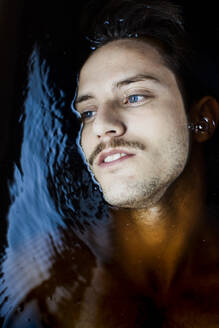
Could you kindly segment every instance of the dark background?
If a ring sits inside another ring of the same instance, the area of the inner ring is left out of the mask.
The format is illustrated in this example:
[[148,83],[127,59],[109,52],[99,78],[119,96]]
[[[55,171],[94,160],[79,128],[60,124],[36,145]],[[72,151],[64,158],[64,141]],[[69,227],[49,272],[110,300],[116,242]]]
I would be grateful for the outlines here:
[[[19,162],[23,134],[22,127],[18,124],[22,111],[26,93],[28,60],[35,44],[39,46],[41,58],[45,58],[51,69],[51,76],[55,84],[55,89],[63,89],[65,96],[65,113],[63,117],[71,123],[70,128],[73,132],[72,138],[76,137],[78,129],[78,122],[69,117],[71,104],[76,89],[76,76],[80,66],[87,54],[88,48],[83,36],[83,31],[80,30],[80,18],[82,9],[86,11],[88,1],[82,0],[73,6],[73,1],[25,0],[0,0],[0,90],[0,200],[0,259],[7,244],[7,236],[8,226],[7,215],[11,203],[8,186],[13,179],[14,164]],[[188,4],[181,1],[175,1],[183,6],[187,31],[194,37],[194,44],[200,54],[199,71],[200,77],[205,80],[207,85],[211,87],[214,94],[219,96],[219,62],[218,58],[219,28],[217,3],[212,1],[204,2],[197,2],[197,4]],[[102,6],[105,1],[98,1],[98,6]],[[93,8],[93,16],[97,9]],[[88,199],[92,194],[88,192]],[[76,159],[78,154],[73,155]]]
[[[27,60],[34,43],[38,41],[41,47],[42,55],[47,57],[49,61],[54,67],[57,82],[67,90],[65,91],[74,94],[75,82],[74,74],[78,71],[79,64],[86,53],[86,46],[79,30],[81,10],[86,10],[88,1],[84,0],[78,1],[74,6],[72,1],[64,0],[62,2],[58,1],[40,0],[36,1],[18,0],[0,0],[0,39],[1,49],[0,54],[1,90],[0,161],[2,166],[8,159],[13,160],[17,153],[19,141],[16,134],[16,116],[19,111],[19,106],[22,101],[21,97],[22,89],[25,85]],[[200,67],[200,74],[206,74],[206,78],[215,83],[217,89],[218,75],[218,53],[219,29],[217,3],[213,1],[203,2],[197,2],[199,3],[179,1],[174,1],[183,6],[185,14],[187,30],[194,35],[194,41],[205,57],[205,66]],[[105,1],[96,1],[99,7],[103,5]]]

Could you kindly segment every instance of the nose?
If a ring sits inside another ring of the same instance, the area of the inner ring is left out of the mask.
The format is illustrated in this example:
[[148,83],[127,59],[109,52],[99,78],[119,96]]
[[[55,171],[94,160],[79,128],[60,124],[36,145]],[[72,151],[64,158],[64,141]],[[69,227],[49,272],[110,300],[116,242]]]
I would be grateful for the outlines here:
[[109,105],[105,105],[100,108],[97,113],[95,119],[93,126],[94,132],[98,138],[105,142],[114,137],[119,137],[124,135],[127,129],[125,124],[124,121],[119,113],[119,109],[114,108],[110,108],[110,106]]

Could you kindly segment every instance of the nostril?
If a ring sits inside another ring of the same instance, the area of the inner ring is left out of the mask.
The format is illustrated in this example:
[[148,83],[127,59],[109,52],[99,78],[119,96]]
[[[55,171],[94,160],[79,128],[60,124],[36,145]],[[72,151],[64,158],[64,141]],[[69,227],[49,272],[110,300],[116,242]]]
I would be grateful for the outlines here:
[[106,133],[100,134],[98,136],[100,139],[102,135],[103,136],[105,136],[103,135],[108,136],[114,135],[118,132],[115,130],[109,130],[105,132]]
[[111,116],[108,115],[107,117],[99,114],[96,118],[93,125],[94,132],[98,138],[103,137],[108,137],[120,136],[124,134],[126,130],[126,126],[124,125],[122,121],[118,120],[118,118],[114,118],[111,114]]
[[107,131],[108,134],[112,134],[116,133],[116,130],[111,130]]

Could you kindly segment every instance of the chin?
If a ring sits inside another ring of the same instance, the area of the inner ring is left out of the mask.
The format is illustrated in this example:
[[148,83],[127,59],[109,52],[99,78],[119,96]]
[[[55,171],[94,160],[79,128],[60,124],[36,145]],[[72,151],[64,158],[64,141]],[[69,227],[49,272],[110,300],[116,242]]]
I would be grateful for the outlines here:
[[153,179],[150,184],[143,184],[141,183],[133,185],[128,185],[124,184],[122,188],[107,188],[103,188],[103,192],[104,198],[109,205],[122,208],[146,208],[151,206],[158,202],[164,193],[167,188],[161,188],[157,179]]
[[137,200],[132,198],[128,199],[117,199],[110,197],[108,197],[104,195],[104,198],[105,200],[110,206],[118,208],[124,208],[135,209],[146,208],[150,206],[149,203],[151,204],[151,203],[144,199],[145,200]]

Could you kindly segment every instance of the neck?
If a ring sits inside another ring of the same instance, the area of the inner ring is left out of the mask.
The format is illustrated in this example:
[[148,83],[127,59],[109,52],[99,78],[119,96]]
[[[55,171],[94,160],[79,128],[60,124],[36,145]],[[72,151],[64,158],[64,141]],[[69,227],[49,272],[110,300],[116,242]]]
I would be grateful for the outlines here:
[[165,293],[168,289],[185,255],[189,244],[189,253],[194,242],[197,236],[203,228],[204,217],[206,212],[204,207],[205,201],[203,170],[201,163],[203,162],[200,148],[192,152],[194,153],[182,174],[169,189],[165,196],[153,207],[140,209],[122,209],[114,211],[115,233],[116,238],[115,242],[118,261],[129,277],[140,289],[145,288],[147,293],[153,293],[157,287]]

